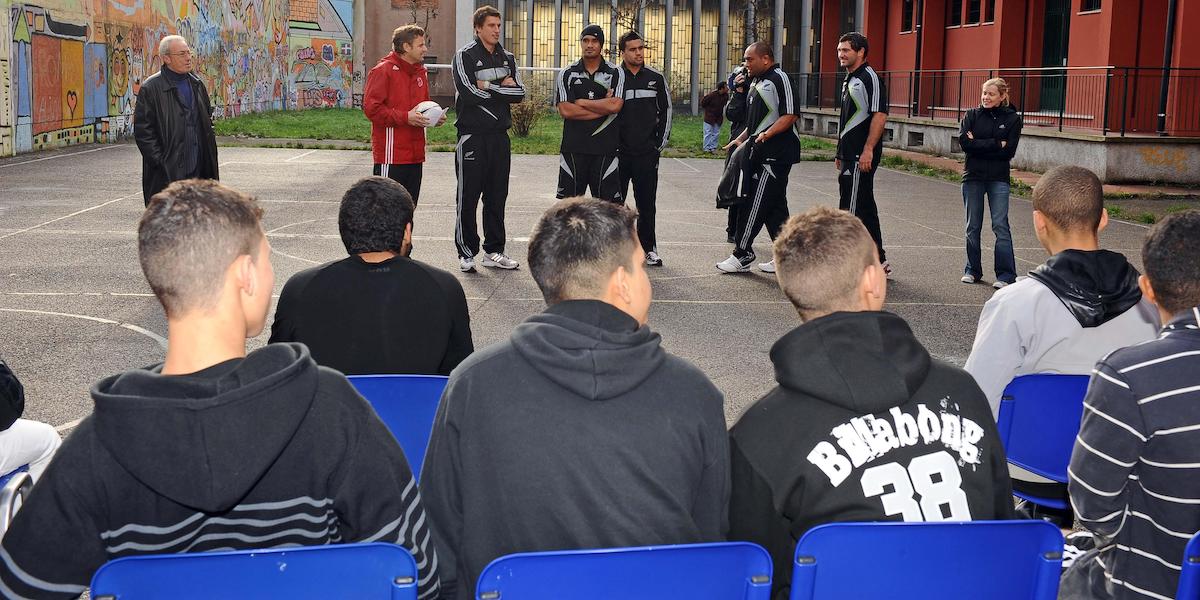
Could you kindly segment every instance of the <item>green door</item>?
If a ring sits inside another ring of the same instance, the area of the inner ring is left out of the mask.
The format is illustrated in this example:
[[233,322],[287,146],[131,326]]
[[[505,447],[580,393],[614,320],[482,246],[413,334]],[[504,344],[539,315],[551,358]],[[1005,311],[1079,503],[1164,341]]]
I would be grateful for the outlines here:
[[[1047,0],[1044,25],[1043,56],[1042,67],[1065,67],[1067,62],[1071,0]],[[1055,69],[1043,71],[1040,99],[1040,109],[1044,111],[1059,111],[1064,107],[1066,71]]]

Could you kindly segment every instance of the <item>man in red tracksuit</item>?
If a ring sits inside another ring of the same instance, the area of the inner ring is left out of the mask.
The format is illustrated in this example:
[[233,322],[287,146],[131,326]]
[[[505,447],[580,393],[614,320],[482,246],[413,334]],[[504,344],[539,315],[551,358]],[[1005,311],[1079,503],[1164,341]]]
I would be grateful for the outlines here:
[[[393,31],[393,51],[386,56],[369,72],[365,88],[363,107],[365,115],[372,123],[373,174],[390,178],[402,184],[411,196],[415,206],[418,202],[422,177],[422,166],[425,159],[425,128],[430,125],[428,118],[414,109],[418,104],[429,99],[429,82],[426,69],[422,63],[427,50],[424,30],[416,25],[405,25]],[[436,125],[441,125],[445,120],[444,114]]]

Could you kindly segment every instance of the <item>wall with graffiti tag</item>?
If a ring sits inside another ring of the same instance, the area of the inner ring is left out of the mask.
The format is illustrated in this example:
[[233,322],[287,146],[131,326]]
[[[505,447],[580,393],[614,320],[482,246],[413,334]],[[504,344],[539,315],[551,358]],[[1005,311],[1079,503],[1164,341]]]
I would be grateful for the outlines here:
[[352,32],[353,0],[37,0],[33,2],[0,0],[0,156],[73,144],[117,140],[131,135],[133,109],[141,82],[161,68],[156,46],[164,35],[183,34],[197,56],[197,73],[207,86],[217,117],[238,115],[245,112],[319,106],[351,106],[353,101]]

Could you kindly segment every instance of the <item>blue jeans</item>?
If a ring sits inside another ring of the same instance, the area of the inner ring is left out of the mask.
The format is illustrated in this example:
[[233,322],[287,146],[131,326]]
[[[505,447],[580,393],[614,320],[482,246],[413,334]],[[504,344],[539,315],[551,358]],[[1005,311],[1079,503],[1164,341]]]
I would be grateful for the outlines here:
[[982,231],[985,193],[990,211],[992,230],[996,239],[994,250],[994,268],[997,280],[1012,284],[1016,278],[1016,267],[1008,216],[1010,186],[1008,182],[998,181],[968,181],[961,184],[966,216],[965,237],[967,261],[963,272],[978,279],[982,278],[980,230]]
[[703,125],[703,147],[705,151],[715,150],[717,148],[719,141],[719,136],[722,125],[720,124],[710,124],[706,122]]

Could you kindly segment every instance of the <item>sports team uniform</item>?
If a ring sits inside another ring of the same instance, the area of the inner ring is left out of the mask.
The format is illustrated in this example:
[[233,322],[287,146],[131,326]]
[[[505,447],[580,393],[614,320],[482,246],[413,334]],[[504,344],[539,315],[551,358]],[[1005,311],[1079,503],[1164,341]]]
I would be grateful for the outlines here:
[[424,127],[411,126],[408,122],[407,113],[419,103],[430,99],[426,67],[421,64],[410,64],[393,51],[383,58],[369,71],[364,91],[363,112],[372,124],[373,175],[392,178],[406,188],[415,206],[419,199],[425,155],[426,132]]
[[[618,159],[619,131],[616,122],[618,115],[612,114],[600,119],[588,120],[565,120],[560,151],[560,167],[557,197],[562,198],[584,195],[590,187],[593,197],[616,202],[623,202],[620,184]],[[623,98],[625,90],[624,70],[602,60],[595,73],[589,73],[581,60],[561,70],[553,104],[581,99],[602,100],[608,97],[611,90],[613,97]]]
[[620,134],[618,153],[621,196],[628,199],[629,184],[632,180],[638,216],[637,227],[639,240],[644,252],[657,252],[655,228],[656,199],[660,154],[667,144],[670,135],[672,106],[666,80],[660,71],[644,66],[635,74],[622,64],[625,81],[624,103],[617,122]]
[[777,64],[752,80],[747,93],[747,114],[748,144],[752,144],[750,158],[752,177],[741,184],[747,200],[738,210],[734,255],[740,258],[755,256],[751,245],[765,223],[770,231],[778,231],[789,216],[787,204],[786,191],[790,169],[800,156],[800,140],[798,128],[794,126],[760,144],[755,141],[756,137],[770,128],[781,116],[798,114],[790,79]]
[[872,150],[872,169],[868,172],[861,172],[858,167],[858,161],[864,151],[874,113],[888,113],[888,97],[886,87],[883,82],[869,65],[863,64],[860,68],[848,74],[843,82],[839,137],[836,157],[842,162],[839,177],[840,200],[839,208],[851,212],[860,218],[876,243],[881,261],[887,260],[883,246],[877,206],[873,194],[873,178],[881,161],[883,149],[881,141]]
[[[514,55],[497,44],[491,53],[477,38],[455,53],[452,70],[456,91],[455,107],[458,136],[455,157],[456,173],[458,177],[455,242],[459,256],[469,258],[478,252],[480,242],[476,219],[476,209],[482,194],[483,206],[484,253],[505,252],[505,207],[508,193],[511,162],[511,144],[507,131],[511,125],[510,105],[522,101],[526,91],[520,79]],[[501,82],[510,77],[514,79],[516,86],[502,86]],[[487,90],[478,89],[477,81],[491,82]]]
[[827,522],[868,521],[963,521],[1013,518],[1013,504],[1005,454],[985,396],[967,372],[933,359],[901,317],[885,312],[839,312],[804,323],[780,339],[771,350],[778,386],[754,404],[731,429],[731,463],[730,540],[757,542],[769,551],[774,561],[773,599],[788,598],[795,544],[808,529]]

